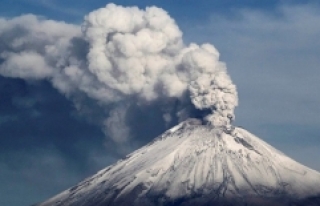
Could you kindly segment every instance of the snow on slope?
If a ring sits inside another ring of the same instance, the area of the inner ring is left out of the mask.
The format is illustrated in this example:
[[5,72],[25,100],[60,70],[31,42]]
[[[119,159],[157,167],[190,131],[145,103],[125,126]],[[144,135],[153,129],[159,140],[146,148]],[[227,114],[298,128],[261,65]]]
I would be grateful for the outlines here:
[[[189,197],[201,196],[233,198],[256,197],[262,197],[300,199],[320,195],[320,173],[310,169],[296,162],[245,130],[237,127],[231,131],[226,131],[221,128],[200,124],[197,120],[191,119],[167,131],[149,144],[134,152],[115,164],[110,166],[72,188],[41,204],[41,206],[68,205],[86,206],[91,205],[119,205],[123,198],[131,201],[132,206],[136,201],[137,205],[161,205],[168,200],[177,200]],[[157,199],[155,204],[142,200],[147,197],[151,199]]]

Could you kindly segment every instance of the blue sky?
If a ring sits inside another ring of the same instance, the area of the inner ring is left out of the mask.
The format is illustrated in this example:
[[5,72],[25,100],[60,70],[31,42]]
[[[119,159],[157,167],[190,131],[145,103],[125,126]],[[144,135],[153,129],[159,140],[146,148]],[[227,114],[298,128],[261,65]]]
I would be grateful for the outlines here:
[[[320,92],[320,68],[320,42],[318,38],[320,34],[320,1],[253,1],[249,0],[203,1],[149,1],[143,0],[136,3],[129,1],[117,1],[113,3],[125,6],[137,5],[140,9],[153,5],[165,9],[181,29],[186,43],[194,42],[199,43],[210,42],[220,51],[222,61],[226,62],[229,73],[238,90],[239,96],[239,105],[236,109],[236,124],[243,127],[299,162],[320,171],[320,163],[318,159],[320,155]],[[0,205],[28,205],[46,199],[121,158],[126,153],[117,145],[107,138],[96,123],[96,120],[78,112],[74,104],[44,80],[26,81],[22,79],[4,77],[0,75],[0,183]],[[105,6],[110,1],[71,0],[67,1],[57,0],[1,0],[0,5],[0,18],[10,19],[25,14],[33,14],[48,19],[80,25],[85,15],[95,9]],[[152,129],[143,126],[157,115],[157,108],[150,108],[149,113],[142,113],[147,120],[134,124],[140,130],[134,135],[139,136],[125,151],[129,151],[141,146],[165,129],[156,118]],[[92,101],[85,104],[90,108],[91,116],[100,116],[100,107]],[[5,42],[0,35],[0,50]],[[3,62],[0,57],[0,67]]]

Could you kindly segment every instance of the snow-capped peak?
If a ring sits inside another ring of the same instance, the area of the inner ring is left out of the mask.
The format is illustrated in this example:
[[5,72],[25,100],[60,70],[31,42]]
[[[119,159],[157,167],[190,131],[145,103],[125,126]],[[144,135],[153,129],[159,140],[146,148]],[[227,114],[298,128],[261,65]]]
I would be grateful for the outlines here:
[[320,195],[320,173],[306,167],[296,162],[255,136],[241,128],[225,129],[208,125],[203,125],[197,119],[191,119],[176,126],[157,137],[154,141],[129,155],[125,158],[101,171],[72,188],[41,204],[41,206],[54,205],[75,205],[79,206],[104,205],[195,205],[201,205],[205,203],[214,203],[231,200],[241,203],[260,201],[266,199],[271,204],[275,202],[286,203]]

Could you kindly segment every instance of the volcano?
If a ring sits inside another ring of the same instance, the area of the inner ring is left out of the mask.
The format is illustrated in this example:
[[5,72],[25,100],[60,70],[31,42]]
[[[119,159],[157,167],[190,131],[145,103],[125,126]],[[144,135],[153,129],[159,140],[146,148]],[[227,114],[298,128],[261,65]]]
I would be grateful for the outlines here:
[[236,127],[227,129],[222,127],[215,127],[211,125],[204,125],[199,119],[188,119],[157,137],[154,141],[130,154],[125,158],[110,166],[100,171],[95,175],[82,181],[77,185],[36,206],[126,206],[130,205],[139,206],[172,206],[238,205],[320,205],[320,173],[304,166],[291,159],[265,142],[242,128]]

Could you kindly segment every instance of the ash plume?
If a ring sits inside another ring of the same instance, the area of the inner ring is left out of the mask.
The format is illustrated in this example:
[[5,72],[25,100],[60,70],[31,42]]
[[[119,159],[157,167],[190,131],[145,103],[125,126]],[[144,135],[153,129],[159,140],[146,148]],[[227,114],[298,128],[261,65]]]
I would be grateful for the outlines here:
[[141,109],[150,108],[155,104],[158,109],[156,114],[161,116],[165,126],[174,121],[182,121],[189,117],[193,117],[200,113],[204,121],[215,126],[228,126],[234,118],[234,110],[238,103],[236,88],[227,73],[225,64],[219,60],[219,53],[212,44],[199,45],[195,44],[185,45],[182,38],[182,34],[175,22],[164,10],[156,7],[148,7],[144,10],[134,7],[123,7],[112,4],[108,4],[105,8],[101,8],[92,12],[85,16],[83,24],[80,26],[49,20],[32,15],[26,15],[10,19],[0,19],[0,72],[1,76],[37,80],[44,79],[50,81],[52,85],[78,106],[86,103],[80,99],[93,99],[102,111],[103,117],[100,123],[104,132],[116,142],[120,144],[131,139],[131,129],[127,119],[130,108],[137,107]]

